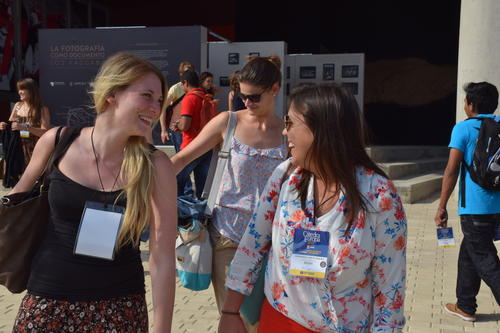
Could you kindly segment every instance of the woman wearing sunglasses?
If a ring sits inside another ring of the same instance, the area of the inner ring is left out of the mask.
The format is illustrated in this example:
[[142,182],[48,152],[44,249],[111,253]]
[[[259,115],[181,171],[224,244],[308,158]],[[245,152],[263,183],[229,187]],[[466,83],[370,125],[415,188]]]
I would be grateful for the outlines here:
[[[256,203],[267,180],[277,166],[286,158],[287,150],[282,138],[283,121],[275,114],[276,98],[281,84],[280,59],[276,56],[270,57],[252,57],[239,73],[240,95],[247,109],[237,112],[237,123],[234,135],[231,139],[231,151],[223,174],[219,192],[213,212],[213,223],[209,226],[214,246],[212,281],[219,311],[225,294],[225,279],[228,267],[240,240],[249,222]],[[191,161],[223,142],[229,117],[229,112],[223,112],[210,121],[190,144],[173,157],[172,161],[177,172],[181,170]]]
[[226,283],[228,289],[218,332],[246,332],[238,312],[245,294],[250,293],[259,274],[263,256],[269,252],[264,288],[266,297],[261,311],[259,332],[273,333],[288,332],[401,332],[405,322],[403,312],[405,289],[405,274],[406,220],[401,201],[394,186],[381,169],[370,159],[365,150],[362,115],[353,95],[345,87],[337,85],[302,86],[290,95],[290,106],[283,133],[287,137],[292,157],[277,168],[268,181],[260,200],[231,264]]

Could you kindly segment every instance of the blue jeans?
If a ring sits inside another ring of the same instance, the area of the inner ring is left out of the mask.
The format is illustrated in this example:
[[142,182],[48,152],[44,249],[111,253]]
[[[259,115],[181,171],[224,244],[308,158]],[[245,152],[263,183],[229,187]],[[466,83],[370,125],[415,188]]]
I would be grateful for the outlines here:
[[[182,142],[182,133],[180,132],[173,131],[173,130],[169,128],[168,131],[170,139],[173,145],[176,152],[179,152]],[[185,180],[185,185],[182,189],[180,192],[178,187],[178,196],[185,195],[192,196],[193,194],[193,190],[191,178],[188,177],[186,181]]]
[[456,293],[457,297],[457,306],[463,311],[468,314],[474,315],[477,308],[476,297],[479,291],[482,279],[489,286],[492,291],[497,303],[500,305],[500,261],[498,257],[496,248],[493,242],[496,227],[500,222],[500,214],[488,214],[484,215],[460,215],[461,226],[464,236],[460,248],[458,260],[458,269]]
[[182,133],[180,132],[173,131],[173,130],[169,128],[168,131],[169,136],[172,143],[176,152],[178,152],[180,151],[180,147],[182,143]]
[[194,172],[195,183],[196,197],[200,199],[203,191],[209,168],[212,155],[212,151],[211,150],[189,163],[177,176],[177,182],[178,196],[184,188],[186,183],[190,178],[191,172]]

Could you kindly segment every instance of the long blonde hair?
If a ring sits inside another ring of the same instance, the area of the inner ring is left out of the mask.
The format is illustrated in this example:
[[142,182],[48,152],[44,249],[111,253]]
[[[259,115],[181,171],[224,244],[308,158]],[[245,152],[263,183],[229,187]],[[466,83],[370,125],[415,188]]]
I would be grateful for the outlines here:
[[[127,200],[127,204],[123,222],[117,241],[117,248],[129,243],[138,246],[141,234],[152,218],[152,210],[149,199],[153,191],[154,177],[154,168],[151,156],[151,149],[144,137],[132,136],[128,139],[124,152],[124,157],[120,171],[121,177],[125,182],[124,190]],[[102,65],[94,81],[94,87],[91,93],[97,114],[104,112],[108,106],[107,98],[124,89],[145,75],[151,73],[155,74],[161,81],[162,93],[165,97],[166,85],[165,78],[158,68],[144,59],[125,53],[117,53],[106,60]]]

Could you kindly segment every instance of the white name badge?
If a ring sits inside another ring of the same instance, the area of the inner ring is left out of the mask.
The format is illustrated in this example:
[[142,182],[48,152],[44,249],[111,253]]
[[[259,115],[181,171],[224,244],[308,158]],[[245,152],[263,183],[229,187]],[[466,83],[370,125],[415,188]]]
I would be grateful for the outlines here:
[[20,137],[25,138],[29,138],[30,136],[30,132],[25,130],[21,130],[20,133]]
[[329,242],[329,232],[301,229],[295,229],[294,236],[293,250],[290,262],[290,275],[318,278],[324,278],[326,273]]
[[451,247],[456,247],[455,242],[453,234],[453,230],[450,226],[446,228],[437,228],[438,247],[442,248]]
[[125,209],[123,207],[112,205],[107,205],[95,202],[86,202],[83,214],[81,220],[74,250],[74,254],[83,255],[111,260],[114,259],[116,241],[119,233]]

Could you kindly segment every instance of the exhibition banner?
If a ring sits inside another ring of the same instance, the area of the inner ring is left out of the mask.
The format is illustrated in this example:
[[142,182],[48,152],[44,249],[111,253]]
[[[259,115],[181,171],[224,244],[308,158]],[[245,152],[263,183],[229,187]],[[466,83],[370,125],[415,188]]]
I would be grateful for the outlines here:
[[[170,86],[179,80],[177,71],[180,61],[191,61],[199,71],[202,61],[201,57],[203,44],[207,40],[202,37],[206,28],[199,26],[188,27],[116,28],[92,29],[41,29],[39,33],[40,69],[40,87],[44,104],[50,109],[52,125],[88,126],[94,123],[95,115],[89,93],[92,89],[92,82],[100,66],[106,58],[118,52],[125,52],[134,54],[148,60],[157,66],[165,76]],[[155,135],[155,143],[159,143],[157,129]]]

